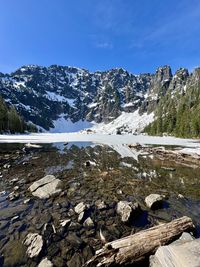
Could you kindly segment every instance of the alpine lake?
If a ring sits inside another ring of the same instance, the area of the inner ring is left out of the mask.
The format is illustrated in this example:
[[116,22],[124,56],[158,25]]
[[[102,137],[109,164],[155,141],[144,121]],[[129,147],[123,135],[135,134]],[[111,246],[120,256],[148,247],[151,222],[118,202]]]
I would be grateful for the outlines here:
[[[116,151],[105,145],[97,145],[88,142],[82,143],[69,143],[43,144],[39,147],[26,147],[22,144],[0,144],[0,266],[10,267],[19,266],[35,267],[46,257],[52,262],[54,267],[77,267],[81,266],[94,255],[95,251],[101,248],[104,242],[111,241],[134,233],[161,223],[167,222],[184,215],[191,217],[196,227],[195,236],[200,236],[200,164],[183,164],[172,159],[146,153],[138,156],[138,161],[129,157],[122,158]],[[47,175],[53,175],[62,182],[62,187],[59,193],[43,199],[33,196],[29,188],[33,183]],[[127,223],[122,222],[116,211],[116,206],[119,201],[137,202],[142,210]],[[28,257],[27,252],[27,247],[23,241],[29,233],[36,233],[42,236],[43,242],[42,249],[36,257]],[[147,208],[144,201],[145,197],[153,193],[163,195],[165,199],[161,208],[154,210]],[[84,218],[80,219],[74,208],[81,202],[88,206]],[[90,223],[84,223],[86,218],[90,218]]]

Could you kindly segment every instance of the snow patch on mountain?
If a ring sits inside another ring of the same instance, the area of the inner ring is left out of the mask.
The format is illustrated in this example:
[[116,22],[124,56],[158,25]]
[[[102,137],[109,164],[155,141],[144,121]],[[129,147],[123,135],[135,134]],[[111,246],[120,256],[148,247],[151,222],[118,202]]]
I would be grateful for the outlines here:
[[141,115],[140,115],[138,110],[136,110],[136,111],[132,113],[122,112],[122,114],[118,117],[109,123],[107,124],[104,123],[96,124],[90,129],[94,132],[100,133],[115,134],[119,132],[120,130],[120,133],[138,133],[142,132],[145,127],[146,126],[154,120],[154,114],[153,112],[149,114],[145,113]]
[[84,120],[80,120],[74,123],[68,118],[67,119],[65,114],[61,114],[59,118],[58,119],[53,121],[54,128],[50,128],[49,132],[52,133],[62,133],[77,132],[82,130],[86,128],[88,128],[92,126],[92,123]]

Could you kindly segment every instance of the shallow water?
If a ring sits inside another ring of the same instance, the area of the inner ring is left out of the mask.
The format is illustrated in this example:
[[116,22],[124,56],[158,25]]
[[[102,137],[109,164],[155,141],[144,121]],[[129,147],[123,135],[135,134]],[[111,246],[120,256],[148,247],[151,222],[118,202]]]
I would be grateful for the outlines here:
[[[196,235],[199,236],[200,206],[200,172],[199,167],[194,168],[186,166],[167,160],[161,160],[155,156],[140,155],[138,162],[131,158],[123,158],[108,146],[85,144],[70,143],[56,147],[50,144],[45,144],[40,148],[26,148],[22,145],[14,144],[0,144],[0,191],[6,191],[0,194],[0,251],[4,258],[4,266],[36,266],[41,259],[46,256],[57,266],[63,266],[77,255],[81,255],[82,263],[92,256],[95,250],[101,248],[102,244],[99,235],[100,228],[108,241],[113,240],[159,223],[169,221],[175,218],[187,215],[191,217],[197,227]],[[47,174],[53,174],[63,182],[62,194],[50,198],[46,200],[41,200],[32,196],[28,189],[33,182],[45,176]],[[71,230],[62,228],[59,221],[70,218],[72,222],[77,223],[77,215],[68,213],[77,204],[82,201],[90,205],[90,216],[96,225],[91,229],[87,229],[81,224]],[[139,217],[133,218],[129,225],[123,224],[116,212],[116,205],[119,200],[137,201],[143,210]],[[31,232],[36,232],[44,236],[45,248],[37,259],[27,259],[23,242],[26,235]],[[151,193],[158,193],[166,196],[163,208],[155,211],[148,210],[144,203],[144,198]],[[46,223],[55,225],[56,234],[51,234],[51,239],[44,234],[44,227]],[[73,232],[82,240],[80,247],[75,247],[68,238]],[[106,202],[107,208],[101,211],[97,209],[95,203],[98,199]],[[19,196],[11,201],[8,196],[14,190]],[[27,204],[23,201],[27,199],[31,199]],[[90,161],[90,166],[85,163]]]

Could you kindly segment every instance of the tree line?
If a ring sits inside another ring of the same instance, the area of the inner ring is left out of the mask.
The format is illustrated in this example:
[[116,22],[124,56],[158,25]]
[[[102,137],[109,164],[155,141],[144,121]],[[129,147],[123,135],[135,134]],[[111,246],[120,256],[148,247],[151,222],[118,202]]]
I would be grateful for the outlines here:
[[33,131],[33,132],[37,131],[36,127],[34,125],[26,123],[20,115],[19,115],[14,107],[15,106],[8,106],[5,102],[1,96],[0,97],[0,133],[13,133],[11,134],[18,133],[23,133],[26,131]]
[[170,92],[162,98],[159,103],[156,113],[156,120],[145,128],[144,131],[151,135],[163,135],[163,133],[169,134],[174,136],[188,138],[186,137],[193,138],[200,138],[200,86],[195,86],[189,88],[185,94],[181,95],[177,93],[173,98]]

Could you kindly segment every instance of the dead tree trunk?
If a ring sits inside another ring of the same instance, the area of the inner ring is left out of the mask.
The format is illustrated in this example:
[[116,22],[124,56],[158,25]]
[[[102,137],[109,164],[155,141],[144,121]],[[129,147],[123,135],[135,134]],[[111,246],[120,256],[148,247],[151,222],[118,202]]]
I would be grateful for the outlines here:
[[153,227],[146,230],[141,231],[135,234],[107,243],[101,250],[97,251],[95,256],[88,261],[83,267],[105,266],[104,267],[117,265],[118,266],[123,266],[136,263],[141,260],[150,255],[154,253],[158,247],[166,244],[173,240],[177,237],[183,232],[194,228],[191,218],[184,216],[171,222]]

